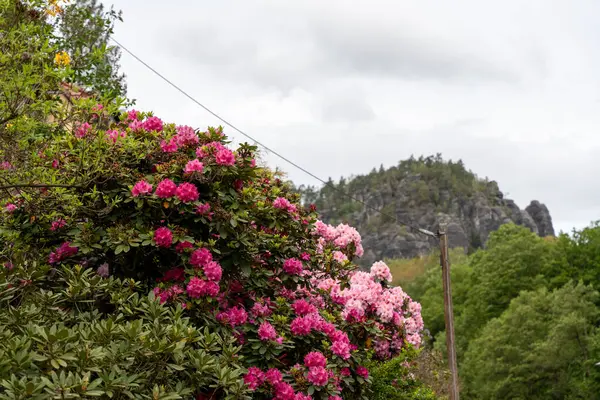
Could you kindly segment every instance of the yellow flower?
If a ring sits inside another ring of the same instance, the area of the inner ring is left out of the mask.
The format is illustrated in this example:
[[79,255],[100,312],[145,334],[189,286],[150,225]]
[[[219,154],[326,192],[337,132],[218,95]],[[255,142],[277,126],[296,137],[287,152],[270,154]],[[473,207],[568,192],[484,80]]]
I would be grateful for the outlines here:
[[71,60],[69,56],[66,52],[63,51],[56,54],[54,61],[58,66],[67,66],[70,64]]
[[48,8],[46,10],[46,14],[47,14],[54,17],[55,16],[63,12],[63,9],[57,4],[59,0],[50,0]]
[[9,129],[14,125],[11,123],[7,123],[6,126],[7,129]]

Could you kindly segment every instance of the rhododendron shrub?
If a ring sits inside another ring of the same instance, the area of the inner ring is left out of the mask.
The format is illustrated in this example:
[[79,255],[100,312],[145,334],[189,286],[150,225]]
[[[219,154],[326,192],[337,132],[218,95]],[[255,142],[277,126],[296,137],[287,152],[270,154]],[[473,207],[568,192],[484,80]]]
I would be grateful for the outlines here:
[[[245,144],[231,150],[221,128],[198,131],[164,122],[152,114],[130,111],[121,115],[120,121],[104,129],[85,121],[70,131],[57,134],[35,161],[36,187],[20,187],[5,205],[2,220],[4,249],[1,256],[12,265],[49,265],[57,269],[79,267],[92,268],[104,279],[136,279],[165,308],[179,309],[195,327],[236,338],[238,361],[247,369],[239,379],[249,397],[284,399],[357,399],[369,393],[370,374],[367,365],[374,360],[389,360],[407,348],[420,346],[423,325],[419,305],[398,287],[390,287],[391,274],[384,262],[375,263],[369,272],[359,271],[352,260],[364,253],[359,233],[347,225],[331,226],[319,221],[315,209],[301,207],[298,196],[269,170],[255,165],[256,147]],[[197,395],[224,397],[225,388],[209,384],[193,388]],[[105,300],[98,300],[98,312],[111,314]],[[10,171],[2,170],[0,174],[10,182]],[[43,187],[43,182],[52,182],[53,186]],[[166,363],[177,364],[175,357]],[[3,271],[10,280],[11,271]]]

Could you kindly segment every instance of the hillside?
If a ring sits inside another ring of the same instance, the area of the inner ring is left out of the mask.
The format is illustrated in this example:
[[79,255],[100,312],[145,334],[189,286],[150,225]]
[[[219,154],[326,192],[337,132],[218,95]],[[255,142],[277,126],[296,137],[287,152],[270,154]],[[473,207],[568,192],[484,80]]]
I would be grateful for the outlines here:
[[[446,161],[439,155],[416,158],[412,157],[386,170],[381,168],[368,174],[340,180],[336,183],[330,180],[329,185],[319,189],[303,186],[299,187],[304,203],[315,203],[324,219],[329,224],[348,223],[357,228],[362,236],[365,250],[364,263],[368,264],[376,259],[410,257],[426,254],[437,244],[380,215],[372,209],[380,210],[389,215],[395,215],[399,220],[433,231],[443,222],[448,225],[450,247],[462,247],[469,251],[485,244],[490,233],[496,230],[503,224],[511,222],[525,226],[540,236],[555,236],[551,217],[546,206],[535,199],[524,209],[520,209],[513,200],[505,198],[495,181],[479,178],[464,166],[462,161]],[[344,193],[366,203],[371,209],[349,199]]]

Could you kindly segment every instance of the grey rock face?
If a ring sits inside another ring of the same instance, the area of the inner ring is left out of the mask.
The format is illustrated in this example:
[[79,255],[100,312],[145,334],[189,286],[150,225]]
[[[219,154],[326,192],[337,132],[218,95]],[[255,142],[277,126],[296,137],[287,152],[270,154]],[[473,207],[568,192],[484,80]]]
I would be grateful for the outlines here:
[[[380,186],[352,193],[354,197],[368,204],[369,208],[364,207],[343,221],[355,226],[361,234],[365,253],[359,264],[370,265],[373,261],[387,258],[414,257],[427,254],[438,245],[437,241],[417,233],[406,227],[391,221],[383,221],[381,216],[371,209],[384,209],[390,215],[394,216],[400,221],[435,232],[442,223],[447,227],[450,248],[461,247],[465,250],[484,247],[490,234],[504,224],[511,223],[524,226],[540,236],[555,236],[550,214],[546,206],[535,200],[524,210],[520,209],[513,200],[505,198],[495,182],[489,182],[485,192],[475,192],[468,196],[457,197],[448,191],[440,190],[438,194],[439,201],[437,205],[430,202],[422,202],[418,204],[414,201],[414,182],[419,180],[419,175],[405,177],[397,182],[390,181]],[[329,217],[336,215],[335,210],[320,209],[323,220],[330,223],[342,222]]]

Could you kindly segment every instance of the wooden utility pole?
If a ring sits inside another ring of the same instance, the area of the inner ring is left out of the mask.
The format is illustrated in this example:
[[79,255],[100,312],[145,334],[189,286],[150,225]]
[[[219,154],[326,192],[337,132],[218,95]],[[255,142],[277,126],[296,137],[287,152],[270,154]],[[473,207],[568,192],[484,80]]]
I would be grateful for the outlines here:
[[451,287],[450,266],[448,252],[448,237],[444,227],[440,226],[437,235],[439,239],[440,253],[440,261],[442,272],[444,299],[444,312],[446,332],[446,339],[449,367],[451,375],[450,389],[450,400],[459,400],[458,377],[455,342],[454,329],[454,320]]

